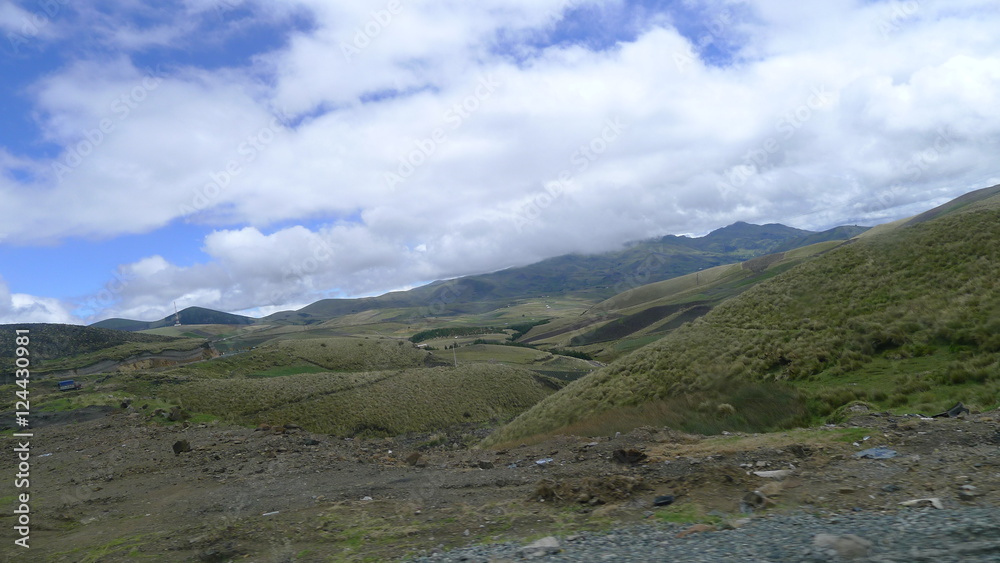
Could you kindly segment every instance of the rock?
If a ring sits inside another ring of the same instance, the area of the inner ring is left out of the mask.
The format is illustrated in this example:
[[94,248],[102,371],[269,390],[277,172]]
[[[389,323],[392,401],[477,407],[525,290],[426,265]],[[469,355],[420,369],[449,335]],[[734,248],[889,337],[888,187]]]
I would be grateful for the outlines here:
[[538,540],[527,545],[521,548],[518,552],[524,557],[542,557],[548,555],[557,554],[562,550],[559,541],[554,537],[550,536]]
[[315,446],[320,444],[321,443],[317,440],[310,438],[306,438],[308,439],[303,440],[303,445],[308,446]]
[[852,494],[856,492],[856,489],[848,486],[838,487],[838,493],[843,494]]
[[892,484],[889,484],[882,487],[881,486],[881,490],[888,493],[893,493],[902,490],[900,486]]
[[265,432],[271,430],[271,426],[267,424],[262,423],[255,428],[255,431],[261,431]]
[[759,489],[759,492],[767,497],[772,497],[780,495],[784,488],[784,485],[780,482],[770,482],[767,483]]
[[614,461],[625,464],[636,464],[643,461],[648,457],[645,453],[632,449],[627,450],[623,449],[618,449],[612,453]]
[[409,465],[417,467],[425,467],[428,465],[426,459],[418,452],[413,452],[407,456],[405,460]]
[[747,525],[751,522],[751,518],[741,518],[739,519],[734,519],[725,521],[722,525],[722,528],[727,530],[738,529],[743,527]]
[[924,499],[915,499],[899,503],[900,505],[908,507],[931,506],[942,511],[944,509],[944,505],[939,498],[926,498]]
[[677,538],[681,538],[698,533],[709,532],[715,531],[718,529],[714,526],[705,524],[696,524],[680,532],[676,536]]
[[190,415],[179,407],[174,405],[167,416],[168,420],[175,422],[182,421],[190,418]]
[[494,463],[489,461],[482,460],[477,463],[477,466],[481,469],[486,470],[495,468],[494,467]]
[[193,451],[190,444],[187,440],[179,440],[173,444],[172,448],[175,455],[179,455],[181,453]]
[[756,476],[760,477],[778,479],[783,479],[793,473],[793,470],[773,470],[771,471],[757,471],[753,472]]
[[659,507],[668,506],[673,503],[675,499],[674,495],[663,495],[655,498],[653,502],[653,506]]
[[754,491],[746,494],[740,502],[740,511],[743,513],[751,513],[757,510],[762,510],[775,505],[776,503],[765,495],[760,491]]
[[872,546],[872,542],[853,534],[844,535],[818,534],[813,538],[813,545],[821,549],[827,549],[835,551],[841,557],[847,559],[855,559],[867,556]]

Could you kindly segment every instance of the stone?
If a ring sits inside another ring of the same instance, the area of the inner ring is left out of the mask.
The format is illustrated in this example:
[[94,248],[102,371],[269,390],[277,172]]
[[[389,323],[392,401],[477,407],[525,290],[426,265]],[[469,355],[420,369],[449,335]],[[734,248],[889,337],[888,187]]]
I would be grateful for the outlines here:
[[847,559],[854,559],[867,557],[872,546],[872,542],[853,534],[844,535],[818,534],[813,538],[813,545],[821,549],[826,549],[835,551],[841,557]]
[[172,448],[175,455],[179,455],[180,453],[189,452],[193,450],[188,440],[179,440],[173,444]]
[[653,502],[653,506],[659,507],[668,506],[673,503],[675,499],[674,495],[662,495],[656,497]]
[[493,462],[482,460],[481,460],[476,464],[479,468],[484,470],[493,469],[495,465],[494,464]]
[[746,514],[751,513],[757,510],[762,510],[775,505],[776,503],[765,495],[760,491],[753,491],[745,494],[740,503],[740,511]]
[[939,498],[926,498],[922,499],[915,499],[899,503],[900,505],[908,507],[917,507],[930,505],[937,509],[942,510],[944,509],[944,505]]
[[770,471],[755,471],[753,474],[759,477],[776,479],[780,480],[792,474],[794,472],[791,470],[772,470]]
[[718,529],[714,526],[705,524],[696,524],[680,532],[675,536],[678,538],[682,538],[691,535],[699,533],[716,531]]
[[524,557],[542,557],[547,555],[558,554],[561,550],[561,546],[557,538],[550,536],[538,540],[523,547],[519,550],[520,554]]
[[405,460],[409,465],[417,467],[426,467],[427,463],[426,459],[418,452],[413,452],[407,456]]
[[636,464],[643,461],[648,457],[645,453],[632,449],[627,450],[623,449],[618,449],[613,452],[613,457],[614,461],[625,464]]
[[772,497],[780,495],[784,488],[784,485],[780,482],[770,482],[767,483],[759,489],[760,493],[768,497]]

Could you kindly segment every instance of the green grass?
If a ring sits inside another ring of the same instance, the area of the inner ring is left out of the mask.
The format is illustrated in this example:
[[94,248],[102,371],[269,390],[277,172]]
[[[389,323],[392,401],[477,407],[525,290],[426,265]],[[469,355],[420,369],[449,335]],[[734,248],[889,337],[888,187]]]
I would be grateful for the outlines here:
[[296,423],[311,431],[340,435],[395,435],[417,431],[429,431],[465,423],[479,423],[497,419],[507,419],[525,410],[559,388],[560,384],[526,370],[498,365],[475,364],[456,368],[429,368],[360,373],[341,373],[306,374],[262,379],[208,379],[165,388],[160,391],[173,397],[188,410],[215,415],[236,423],[247,424],[267,423],[272,424]]
[[723,522],[723,518],[719,516],[707,514],[702,507],[693,503],[677,503],[656,511],[655,516],[656,520],[669,523],[686,525],[695,524],[703,524],[718,525]]
[[330,371],[322,367],[309,364],[300,364],[296,365],[282,366],[269,369],[254,373],[249,374],[248,377],[255,378],[279,377],[309,373],[321,373]]
[[490,438],[490,442],[507,441],[581,424],[600,413],[690,398],[689,404],[732,402],[738,411],[765,422],[775,420],[752,412],[767,405],[741,404],[725,392],[746,382],[769,382],[786,385],[803,393],[800,403],[810,407],[805,421],[817,421],[853,400],[874,400],[875,404],[925,411],[948,409],[958,397],[975,409],[996,406],[1000,383],[1000,293],[993,289],[1000,276],[1000,209],[978,207],[971,211],[959,212],[843,246],[780,274],[719,305],[707,315],[672,332],[665,337],[576,382],[542,402]]

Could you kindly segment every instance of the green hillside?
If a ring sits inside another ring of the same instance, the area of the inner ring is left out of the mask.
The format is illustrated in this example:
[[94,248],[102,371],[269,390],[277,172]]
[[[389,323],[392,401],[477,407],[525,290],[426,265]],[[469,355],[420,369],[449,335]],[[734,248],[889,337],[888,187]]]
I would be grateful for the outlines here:
[[507,419],[523,411],[560,387],[558,382],[520,368],[479,364],[459,368],[433,368],[338,374],[324,373],[295,375],[262,379],[211,379],[173,386],[165,392],[191,411],[214,414],[230,421],[246,424],[297,424],[311,431],[347,436],[364,435],[392,436],[408,432],[433,431],[464,423],[481,423],[496,419]]
[[[145,352],[158,353],[164,350],[190,350],[201,345],[203,341],[126,332],[74,325],[28,323],[21,325],[0,325],[0,340],[13,343],[16,329],[29,329],[32,366],[36,371],[80,367],[106,359],[117,360]],[[0,349],[0,361],[4,372],[9,372],[13,363],[15,347],[3,345]]]
[[258,321],[252,318],[213,310],[200,307],[190,307],[179,311],[177,316],[171,315],[157,321],[148,322],[117,318],[107,319],[93,324],[92,327],[125,331],[141,331],[174,326],[179,316],[182,325],[246,325],[253,324]]
[[299,310],[276,313],[265,318],[269,322],[296,324],[317,324],[332,318],[377,309],[409,309],[400,319],[429,316],[481,314],[505,306],[513,301],[544,296],[579,296],[597,302],[633,287],[678,276],[721,265],[739,262],[776,251],[828,240],[848,238],[865,231],[867,227],[840,227],[819,233],[774,224],[755,225],[739,222],[698,238],[671,235],[655,239],[631,243],[621,250],[597,254],[573,254],[548,259],[523,267],[511,268],[488,274],[469,276],[446,282],[440,281],[405,292],[395,292],[372,298],[322,300]]
[[[706,431],[799,424],[806,417],[827,416],[850,401],[865,400],[880,408],[896,408],[927,413],[945,409],[959,399],[978,409],[997,405],[1000,388],[1000,297],[993,287],[1000,276],[1000,197],[992,197],[933,218],[853,242],[799,265],[716,307],[712,312],[652,344],[576,382],[533,408],[491,438],[494,443],[571,427],[577,432],[650,422]],[[752,397],[772,395],[771,405]]]

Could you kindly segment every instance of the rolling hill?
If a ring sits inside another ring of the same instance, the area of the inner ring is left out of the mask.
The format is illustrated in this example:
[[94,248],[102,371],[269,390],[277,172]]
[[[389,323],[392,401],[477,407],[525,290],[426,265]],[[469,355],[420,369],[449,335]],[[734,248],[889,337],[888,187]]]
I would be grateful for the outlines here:
[[531,409],[490,438],[491,444],[560,431],[585,432],[650,423],[702,431],[790,426],[832,414],[852,401],[865,400],[880,408],[904,408],[926,412],[943,410],[959,399],[977,409],[995,406],[1000,396],[1000,295],[993,289],[1000,272],[1000,188],[996,187],[966,195],[920,219],[901,223],[879,234],[856,240],[796,266],[717,306],[713,311],[603,369],[577,381]]
[[775,224],[755,225],[740,222],[715,231],[703,237],[669,236],[633,243],[618,251],[588,255],[563,255],[523,267],[511,268],[488,274],[468,276],[449,281],[439,281],[405,292],[394,292],[373,298],[321,300],[297,311],[278,312],[265,318],[268,322],[295,324],[316,324],[335,317],[375,309],[411,308],[422,316],[483,313],[503,306],[515,300],[558,295],[577,295],[599,302],[634,286],[667,279],[720,265],[743,261],[765,254],[824,241],[846,239],[864,232],[868,227],[845,226],[818,233]]
[[[190,307],[179,311],[178,315],[182,325],[249,325],[258,322],[254,318],[222,312],[200,307]],[[148,322],[117,318],[107,319],[90,325],[90,327],[134,332],[174,326],[176,319],[173,314],[157,321]]]

